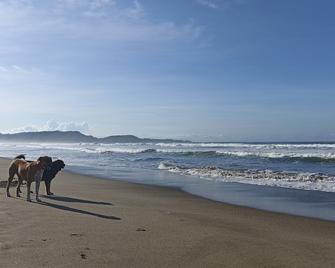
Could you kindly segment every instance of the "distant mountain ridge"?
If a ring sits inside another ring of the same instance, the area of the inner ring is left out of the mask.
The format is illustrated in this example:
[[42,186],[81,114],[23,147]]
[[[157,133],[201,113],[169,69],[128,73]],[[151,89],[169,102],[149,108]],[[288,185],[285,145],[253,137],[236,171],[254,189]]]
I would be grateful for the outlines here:
[[103,143],[107,144],[112,143],[159,143],[157,142],[166,143],[180,142],[186,143],[191,142],[186,140],[162,139],[140,138],[133,135],[114,135],[102,138],[98,138],[90,135],[86,135],[78,131],[42,131],[40,132],[23,132],[11,134],[0,134],[0,141],[9,142],[45,142],[68,143]]

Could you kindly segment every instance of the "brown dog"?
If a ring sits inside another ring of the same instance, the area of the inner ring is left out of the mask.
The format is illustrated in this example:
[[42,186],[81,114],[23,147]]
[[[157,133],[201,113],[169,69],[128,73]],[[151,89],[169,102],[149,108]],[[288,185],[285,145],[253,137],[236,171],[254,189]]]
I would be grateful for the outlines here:
[[10,184],[14,178],[15,174],[18,176],[18,183],[16,197],[20,197],[19,193],[21,184],[25,180],[27,183],[27,201],[31,201],[30,194],[30,190],[31,184],[34,180],[36,183],[36,201],[40,201],[39,196],[38,198],[40,182],[45,168],[52,163],[51,157],[45,156],[38,158],[38,160],[30,163],[24,160],[20,159],[14,159],[11,163],[9,167],[9,176],[7,184],[7,196],[10,197],[10,193],[9,190]]

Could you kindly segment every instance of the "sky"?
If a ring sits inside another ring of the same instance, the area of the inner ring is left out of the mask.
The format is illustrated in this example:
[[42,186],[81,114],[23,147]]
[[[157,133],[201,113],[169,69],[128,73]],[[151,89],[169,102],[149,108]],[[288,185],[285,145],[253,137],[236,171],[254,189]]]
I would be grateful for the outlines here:
[[334,18],[335,2],[330,0],[171,0],[167,1],[149,0],[0,0],[0,132],[7,133],[22,131],[63,130],[77,130],[100,137],[117,134],[132,134],[142,137],[183,138],[200,141],[335,141],[335,49]]

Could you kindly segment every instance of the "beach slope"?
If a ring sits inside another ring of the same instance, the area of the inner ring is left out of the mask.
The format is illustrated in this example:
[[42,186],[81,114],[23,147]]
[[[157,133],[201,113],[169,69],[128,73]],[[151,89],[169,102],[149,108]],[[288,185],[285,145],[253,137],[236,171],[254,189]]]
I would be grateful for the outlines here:
[[[62,171],[54,181],[53,190],[56,195],[52,198],[41,196],[43,203],[25,202],[25,186],[21,198],[6,198],[4,189],[0,188],[0,267],[160,267],[335,267],[335,223],[319,220],[274,213],[224,204],[204,199],[173,189],[140,185],[101,179],[69,173]],[[5,159],[0,159],[0,179],[6,180],[9,161]],[[45,193],[43,184],[40,192]],[[10,189],[14,197],[14,188]]]

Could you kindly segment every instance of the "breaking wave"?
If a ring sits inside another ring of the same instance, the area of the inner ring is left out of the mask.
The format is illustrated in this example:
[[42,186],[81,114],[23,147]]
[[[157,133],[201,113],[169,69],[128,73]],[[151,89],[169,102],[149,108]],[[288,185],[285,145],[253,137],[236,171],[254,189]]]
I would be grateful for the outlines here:
[[306,153],[274,152],[220,152],[219,150],[218,154],[228,155],[232,156],[243,157],[257,157],[273,159],[278,159],[286,161],[294,161],[315,162],[335,162],[335,153],[321,153],[323,152],[315,153]]
[[202,147],[213,148],[244,148],[267,149],[335,149],[335,143],[165,143],[159,143],[155,145],[166,147],[171,147],[175,148],[182,147],[188,148],[199,147],[204,148]]
[[[255,144],[233,143],[144,143],[123,144],[119,143],[110,144],[92,143],[16,143],[0,144],[1,154],[10,158],[23,153],[27,154],[27,159],[35,159],[41,155],[48,155],[65,160],[69,165],[80,166],[91,166],[101,168],[101,172],[111,169],[120,167],[128,169],[133,168],[158,172],[157,168],[175,173],[193,176],[201,180],[236,182],[311,190],[335,192],[335,143],[319,144],[314,143],[306,144]],[[287,172],[292,170],[296,172]]]
[[335,192],[335,176],[328,175],[320,173],[296,172],[291,172],[267,170],[234,170],[219,168],[221,167],[210,166],[199,168],[195,168],[177,165],[172,163],[165,162],[161,162],[158,167],[159,169],[184,175],[196,176],[206,180],[228,182],[235,182],[242,183],[289,188],[308,190],[314,190],[330,192]]
[[290,162],[329,163],[335,163],[335,144],[331,143],[323,144],[256,144],[234,143],[178,143],[124,144],[96,144],[92,143],[54,144],[49,143],[36,144],[32,143],[30,144],[1,144],[5,148],[9,147],[14,148],[23,152],[27,150],[50,150],[73,151],[94,154],[146,154],[152,157],[178,156],[189,157],[217,158],[224,157],[239,158],[243,159],[250,158],[258,158]]
[[102,145],[96,146],[58,146],[43,146],[43,148],[47,148],[65,150],[70,150],[79,151],[87,153],[114,154],[112,153],[139,154],[167,154],[177,156],[204,157],[226,157],[253,158],[261,158],[285,161],[321,162],[326,162],[335,163],[335,154],[334,150],[324,150],[303,152],[290,150],[251,150],[233,150],[224,150],[223,148],[219,148],[216,150],[205,150],[212,147],[204,148],[174,148],[167,146],[164,148],[146,148],[126,146],[118,146],[118,147]]
[[132,149],[116,148],[110,150],[100,151],[100,153],[107,154],[118,153],[141,154],[155,153],[166,154],[177,156],[204,157],[224,157],[231,156],[229,157],[250,158],[261,158],[285,161],[293,161],[312,162],[319,163],[324,162],[335,163],[335,153],[301,153],[279,152],[257,152],[235,151],[231,152],[219,151],[209,150],[211,151],[198,151],[166,149]]

